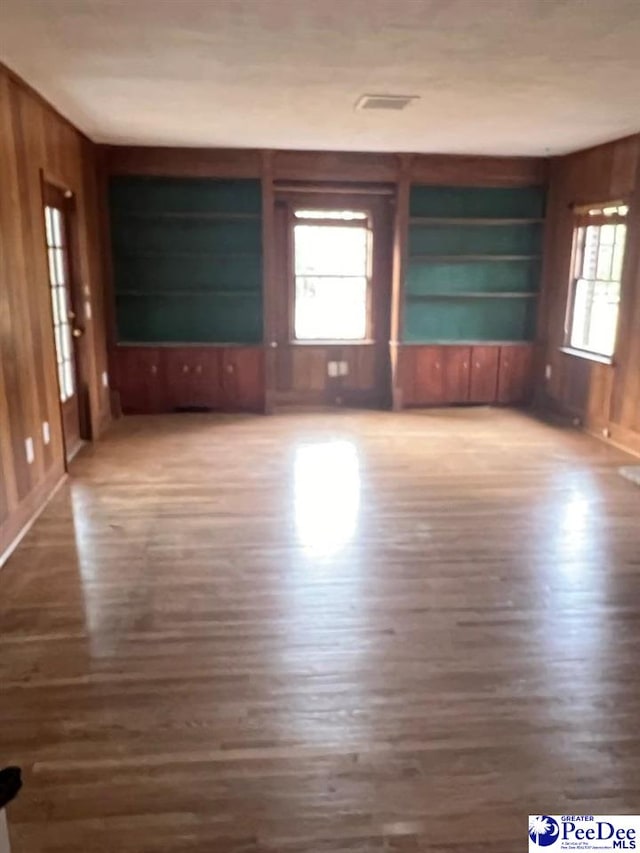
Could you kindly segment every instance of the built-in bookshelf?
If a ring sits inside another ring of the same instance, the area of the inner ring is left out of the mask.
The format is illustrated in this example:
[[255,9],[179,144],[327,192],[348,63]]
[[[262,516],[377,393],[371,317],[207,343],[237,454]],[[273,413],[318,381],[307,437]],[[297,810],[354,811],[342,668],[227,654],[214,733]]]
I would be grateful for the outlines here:
[[464,341],[527,341],[533,338],[539,285],[544,203],[544,191],[539,188],[483,188],[437,187],[416,185],[411,188],[409,231],[405,285],[404,338],[405,342]]
[[114,177],[110,184],[110,200],[118,340],[152,343],[169,342],[217,343],[221,342],[256,343],[262,341],[262,201],[260,181],[131,177]]

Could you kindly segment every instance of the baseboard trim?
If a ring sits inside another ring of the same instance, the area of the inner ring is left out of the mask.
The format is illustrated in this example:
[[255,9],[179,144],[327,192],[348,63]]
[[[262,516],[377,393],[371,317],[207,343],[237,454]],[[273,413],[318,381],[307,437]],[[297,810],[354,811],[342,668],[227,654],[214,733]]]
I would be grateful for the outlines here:
[[588,435],[627,453],[634,456],[640,456],[640,433],[618,425],[594,419],[588,421],[588,415],[561,404],[551,398],[547,398],[544,402],[540,401],[533,410],[539,417],[560,423],[561,425],[572,426]]
[[0,531],[0,568],[3,567],[41,514],[69,476],[66,472],[60,473],[59,469],[54,469],[25,500],[17,509],[12,517]]

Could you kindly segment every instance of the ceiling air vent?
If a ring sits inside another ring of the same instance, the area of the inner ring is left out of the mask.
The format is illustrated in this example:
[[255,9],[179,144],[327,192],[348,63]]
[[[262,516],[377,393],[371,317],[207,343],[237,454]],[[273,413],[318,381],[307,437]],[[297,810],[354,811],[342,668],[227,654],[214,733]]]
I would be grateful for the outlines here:
[[412,102],[420,98],[416,95],[383,95],[367,94],[360,97],[356,103],[355,110],[401,110],[405,108]]

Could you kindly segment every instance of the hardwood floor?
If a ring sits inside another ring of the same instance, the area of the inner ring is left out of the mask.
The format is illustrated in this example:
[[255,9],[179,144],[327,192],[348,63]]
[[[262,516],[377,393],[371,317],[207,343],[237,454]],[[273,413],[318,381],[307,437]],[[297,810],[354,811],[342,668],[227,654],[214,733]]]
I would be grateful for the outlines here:
[[25,788],[9,811],[14,853],[464,853],[513,853],[525,849],[528,813],[630,813],[640,805],[640,489],[616,473],[630,458],[584,435],[547,426],[516,412],[478,409],[434,412],[297,414],[268,418],[190,415],[124,419],[104,442],[84,449],[72,465],[73,481],[60,491],[0,575],[0,764],[19,763],[25,770]]

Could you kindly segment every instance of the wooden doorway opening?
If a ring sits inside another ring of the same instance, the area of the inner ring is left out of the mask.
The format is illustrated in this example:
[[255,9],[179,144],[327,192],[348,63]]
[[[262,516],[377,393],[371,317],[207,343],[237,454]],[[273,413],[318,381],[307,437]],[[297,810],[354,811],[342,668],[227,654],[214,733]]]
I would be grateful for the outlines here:
[[57,368],[57,374],[66,461],[70,461],[80,448],[84,439],[89,439],[88,397],[83,380],[83,355],[82,338],[85,330],[79,321],[81,298],[74,227],[75,219],[75,205],[73,196],[70,192],[45,181],[43,188],[44,212],[52,322]]

